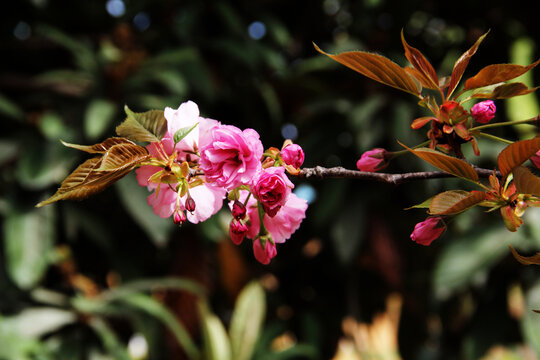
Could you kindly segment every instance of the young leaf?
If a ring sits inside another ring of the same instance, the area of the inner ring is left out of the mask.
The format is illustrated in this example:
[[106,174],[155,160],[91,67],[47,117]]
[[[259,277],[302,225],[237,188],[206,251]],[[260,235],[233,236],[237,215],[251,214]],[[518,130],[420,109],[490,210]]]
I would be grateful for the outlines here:
[[529,71],[540,63],[540,59],[535,62],[527,66],[523,66],[514,64],[497,64],[489,65],[480,70],[475,76],[466,80],[465,85],[466,90],[482,87],[507,81],[515,78]]
[[538,89],[538,87],[533,88],[529,88],[524,84],[519,82],[515,83],[503,84],[498,86],[494,88],[492,92],[484,93],[486,92],[477,92],[470,97],[474,98],[497,99],[511,98],[512,97],[524,95],[531,93]]
[[193,130],[198,126],[198,123],[196,123],[196,124],[190,127],[184,127],[179,129],[175,132],[173,140],[176,145],[178,143],[183,139]]
[[321,53],[342,64],[358,72],[363,75],[381,83],[412,94],[416,95],[420,94],[421,88],[415,81],[402,67],[383,56],[371,53],[359,51],[344,52],[340,54],[334,55],[326,53],[314,44],[315,49]]
[[455,63],[452,72],[449,86],[448,87],[448,99],[450,97],[457,86],[465,70],[466,69],[471,58],[475,53],[483,40],[489,32],[489,31],[477,39],[474,45],[461,56]]
[[503,176],[508,175],[515,168],[520,165],[539,151],[540,151],[540,136],[529,140],[518,141],[507,146],[499,155],[497,159],[498,166]]
[[469,209],[482,202],[485,198],[485,193],[478,191],[469,192],[461,190],[453,190],[449,191],[446,191],[437,195],[433,198],[428,212],[432,215],[454,215]]
[[437,120],[437,118],[431,116],[427,116],[425,117],[421,117],[414,120],[411,124],[411,128],[414,129],[418,129],[422,127],[432,120]]
[[444,171],[458,177],[471,180],[477,183],[479,176],[472,166],[463,160],[456,158],[428,148],[411,149],[401,143],[399,144],[420,158],[443,171]]
[[81,145],[68,143],[60,140],[64,146],[76,149],[90,153],[98,153],[102,154],[109,150],[112,147],[119,144],[134,144],[133,142],[127,139],[119,137],[112,137],[107,139],[101,143],[92,145]]
[[231,355],[231,346],[230,341],[222,322],[217,316],[210,311],[205,303],[199,303],[199,314],[202,324],[202,332],[204,348],[204,358],[208,360],[229,360],[233,358]]
[[522,194],[528,194],[533,195],[540,196],[540,178],[531,173],[531,171],[525,167],[519,166],[512,171],[514,183],[517,191]]
[[161,140],[167,130],[167,122],[164,116],[164,112],[160,110],[152,110],[142,113],[135,113],[125,106],[125,111],[127,115],[126,120],[117,127],[116,131],[119,136],[126,137],[133,141],[148,142],[156,142]]
[[401,35],[402,43],[405,50],[405,55],[414,68],[418,71],[417,75],[415,76],[420,82],[423,86],[432,89],[439,89],[439,80],[435,70],[430,63],[421,52],[417,49],[408,45],[404,37],[403,29]]
[[132,169],[138,164],[148,159],[149,157],[148,151],[143,147],[132,143],[130,144],[121,144],[111,147],[104,155],[100,167],[96,170],[101,171],[120,171],[127,168]]
[[404,209],[404,210],[408,210],[416,208],[424,208],[429,209],[430,206],[433,199],[433,197],[430,198],[424,201],[423,202],[412,206]]
[[535,255],[527,257],[525,256],[520,255],[511,245],[508,245],[515,259],[522,264],[527,265],[535,264],[536,265],[540,265],[540,253],[536,253]]

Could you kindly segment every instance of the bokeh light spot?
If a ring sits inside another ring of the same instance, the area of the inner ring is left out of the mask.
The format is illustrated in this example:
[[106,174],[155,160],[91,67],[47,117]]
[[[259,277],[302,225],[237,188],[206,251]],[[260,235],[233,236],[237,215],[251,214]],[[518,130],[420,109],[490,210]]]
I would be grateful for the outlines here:
[[25,40],[29,38],[31,34],[31,28],[29,24],[23,21],[19,21],[15,27],[13,31],[13,35],[19,40]]
[[109,14],[114,17],[119,17],[125,14],[125,10],[126,10],[124,2],[121,0],[108,0],[106,4],[106,9]]
[[316,191],[311,185],[307,184],[301,184],[295,188],[294,193],[299,197],[305,200],[310,204],[317,198],[317,193]]
[[290,139],[294,141],[297,137],[298,135],[298,131],[296,126],[290,123],[286,123],[281,129],[281,133],[284,139]]
[[251,38],[255,40],[259,40],[263,38],[266,34],[266,27],[263,23],[259,21],[255,21],[248,26],[248,33]]
[[148,29],[151,23],[151,21],[149,15],[145,12],[138,12],[133,19],[133,23],[136,28],[140,31],[144,31]]

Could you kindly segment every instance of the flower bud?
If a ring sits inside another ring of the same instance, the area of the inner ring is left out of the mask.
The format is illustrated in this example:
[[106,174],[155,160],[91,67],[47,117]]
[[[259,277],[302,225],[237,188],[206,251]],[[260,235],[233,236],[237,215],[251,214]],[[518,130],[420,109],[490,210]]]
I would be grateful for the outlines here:
[[231,222],[229,230],[229,234],[234,244],[239,245],[241,244],[248,231],[248,228],[246,224],[236,220],[234,218]]
[[240,220],[245,218],[246,214],[246,208],[243,203],[237,200],[236,199],[234,203],[233,204],[232,209],[231,211],[233,216],[236,220]]
[[178,210],[174,210],[176,211],[173,214],[173,222],[177,225],[181,226],[186,220],[186,217],[183,211]]
[[357,167],[359,171],[374,172],[379,171],[387,166],[389,162],[387,159],[388,150],[387,152],[385,149],[380,148],[376,148],[363,153],[361,157],[357,162]]
[[429,217],[424,221],[416,224],[415,228],[410,237],[414,241],[419,244],[427,246],[429,245],[443,233],[446,228],[441,218],[442,217]]
[[293,166],[295,168],[301,167],[304,161],[305,156],[303,150],[299,145],[295,144],[289,144],[282,149],[280,153],[281,157],[285,164]]
[[276,256],[277,252],[275,244],[269,235],[264,237],[259,237],[253,241],[253,249],[255,258],[261,263],[265,265],[269,264],[272,258]]
[[487,123],[495,117],[496,107],[492,100],[488,100],[477,103],[473,106],[470,111],[471,115],[477,122],[482,123]]
[[540,169],[540,151],[539,151],[534,155],[530,158],[530,159],[536,167]]
[[192,212],[195,210],[196,206],[194,199],[190,196],[188,194],[188,196],[185,202],[185,207],[187,211]]

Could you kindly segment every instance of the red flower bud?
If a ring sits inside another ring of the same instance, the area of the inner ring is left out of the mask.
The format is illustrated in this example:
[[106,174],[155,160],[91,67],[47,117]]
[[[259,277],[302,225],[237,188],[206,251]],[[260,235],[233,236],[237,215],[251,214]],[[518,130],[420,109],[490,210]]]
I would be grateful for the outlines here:
[[388,152],[384,149],[380,148],[377,148],[363,153],[361,157],[357,162],[357,167],[359,171],[374,172],[379,171],[387,166],[389,162],[386,158]]
[[188,196],[185,202],[185,207],[187,211],[192,212],[195,210],[196,206],[194,199],[188,195]]
[[233,204],[232,209],[232,214],[235,219],[240,220],[245,218],[246,214],[246,208],[243,203],[239,202],[241,201],[236,200]]
[[180,226],[186,221],[186,217],[183,211],[178,210],[174,210],[176,211],[173,214],[173,222],[178,225]]
[[419,244],[427,246],[429,245],[443,233],[446,227],[442,221],[441,217],[429,217],[424,221],[416,224],[413,232],[410,237],[411,239]]
[[229,230],[230,237],[234,244],[239,245],[241,244],[248,231],[248,228],[246,224],[239,221],[237,221],[233,219],[231,222]]
[[496,107],[492,100],[488,100],[477,103],[473,106],[470,111],[472,116],[477,122],[482,123],[487,123],[495,117]]

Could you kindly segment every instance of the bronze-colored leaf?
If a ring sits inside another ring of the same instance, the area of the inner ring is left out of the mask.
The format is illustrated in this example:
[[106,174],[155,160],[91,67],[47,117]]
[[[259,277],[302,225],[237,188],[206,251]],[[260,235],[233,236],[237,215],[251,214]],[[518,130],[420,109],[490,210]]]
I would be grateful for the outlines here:
[[535,176],[527,167],[519,166],[512,170],[514,183],[517,191],[522,194],[528,194],[533,195],[540,196],[540,177]]
[[35,207],[39,207],[64,199],[79,200],[86,198],[103,190],[124,176],[136,167],[140,163],[151,157],[144,147],[132,143],[130,144],[119,144],[112,147],[101,157],[98,157],[87,160],[73,171],[62,183],[60,187],[55,194],[46,200],[39,203]]
[[74,148],[89,153],[99,153],[103,154],[112,147],[119,144],[134,144],[133,142],[127,139],[119,137],[111,137],[102,142],[98,144],[90,145],[81,145],[68,143],[61,140],[62,144],[68,147]]
[[507,175],[520,165],[539,151],[540,151],[540,138],[538,137],[528,140],[518,141],[507,146],[498,156],[497,161],[499,169],[503,176]]
[[414,68],[419,72],[415,77],[419,80],[422,85],[428,88],[433,89],[438,89],[439,81],[438,77],[436,72],[431,64],[419,50],[409,45],[405,40],[403,31],[402,29],[401,34],[402,43],[405,50],[405,55]]
[[514,64],[495,64],[489,65],[480,70],[476,75],[466,80],[465,85],[465,89],[468,90],[508,81],[513,79],[529,71],[540,63],[540,59],[535,62],[527,66],[523,66]]
[[[534,264],[536,265],[540,265],[540,253],[535,253],[537,254],[528,257],[520,255],[511,245],[508,245],[515,259],[522,264],[526,265],[530,265]],[[536,310],[532,311],[538,312],[540,312]]]
[[486,92],[480,92],[476,93],[471,96],[473,98],[496,99],[501,99],[524,95],[537,91],[538,87],[532,88],[528,88],[525,84],[517,82],[518,83],[513,83],[503,84],[494,88],[492,92],[484,93]]
[[449,86],[448,87],[448,93],[447,97],[450,98],[450,97],[460,81],[465,70],[466,69],[471,58],[476,52],[479,46],[489,32],[488,31],[477,39],[477,40],[473,46],[463,54],[461,56],[455,63],[452,72]]
[[363,75],[381,83],[412,94],[416,95],[420,94],[421,86],[401,67],[387,58],[377,54],[359,51],[352,51],[334,55],[326,53],[314,44],[315,49],[321,53],[342,64],[358,72]]
[[447,155],[433,149],[425,148],[411,149],[401,143],[399,144],[403,146],[408,150],[420,158],[443,171],[444,171],[458,177],[471,180],[477,183],[479,176],[472,166],[463,160]]
[[481,203],[485,198],[485,192],[475,191],[471,192],[460,190],[449,190],[451,191],[446,191],[437,195],[433,198],[429,208],[429,213],[432,215],[454,215],[469,209]]
[[167,121],[164,116],[164,112],[160,110],[152,110],[142,113],[134,113],[125,105],[125,110],[127,117],[124,122],[119,125],[116,129],[116,133],[120,136],[126,137],[130,140],[144,142],[156,142],[161,140],[167,131]]
[[430,80],[418,70],[412,67],[406,66],[407,67],[403,67],[403,68],[410,76],[418,81],[423,88],[435,89],[439,89],[435,87],[434,86],[434,85],[431,80]]
[[503,219],[505,225],[509,231],[514,232],[523,224],[523,220],[516,214],[515,210],[512,206],[508,205],[500,208],[500,212]]
[[423,117],[415,119],[411,124],[411,128],[414,129],[418,129],[422,127],[431,121],[436,121],[437,119],[437,118],[430,116],[425,116],[427,117]]

